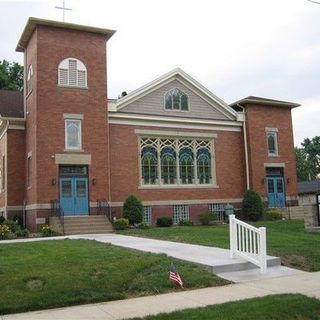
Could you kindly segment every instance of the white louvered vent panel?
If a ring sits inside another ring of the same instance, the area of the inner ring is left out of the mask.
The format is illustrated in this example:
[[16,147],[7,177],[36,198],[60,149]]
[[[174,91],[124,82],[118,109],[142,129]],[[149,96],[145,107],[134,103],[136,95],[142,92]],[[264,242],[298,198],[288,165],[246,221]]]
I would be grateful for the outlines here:
[[59,84],[62,85],[68,85],[68,71],[69,70],[60,68],[59,71]]
[[78,72],[78,86],[82,87],[86,87],[87,86],[86,83],[86,72],[81,70],[76,71]]
[[71,60],[70,58],[69,63],[69,85],[72,86],[77,86],[77,61],[75,60]]

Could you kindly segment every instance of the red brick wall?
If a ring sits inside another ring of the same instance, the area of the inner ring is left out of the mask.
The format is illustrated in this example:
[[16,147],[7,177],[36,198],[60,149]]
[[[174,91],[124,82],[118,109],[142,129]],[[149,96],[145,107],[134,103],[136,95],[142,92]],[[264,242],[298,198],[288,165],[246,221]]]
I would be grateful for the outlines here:
[[[91,154],[93,164],[89,166],[89,179],[96,178],[97,182],[95,186],[89,185],[90,200],[95,202],[97,198],[108,198],[108,169],[107,112],[106,67],[106,42],[104,36],[85,32],[59,29],[42,26],[38,26],[27,48],[27,59],[35,64],[33,68],[36,74],[36,83],[32,95],[28,99],[27,143],[26,154],[31,150],[34,163],[32,188],[28,192],[28,203],[47,203],[52,199],[58,198],[58,182],[54,187],[51,183],[52,179],[58,180],[58,167],[55,163],[54,155],[58,153],[65,153],[65,121],[62,113],[83,114],[82,129],[82,142],[83,154]],[[88,89],[68,88],[57,87],[58,65],[62,60],[71,57],[77,58],[82,61],[87,68],[88,82]]]
[[[263,179],[266,175],[265,170],[264,163],[284,163],[285,165],[284,171],[286,194],[288,196],[297,196],[297,188],[296,167],[294,149],[291,112],[290,108],[267,106],[246,105],[247,130],[249,155],[250,177],[250,182],[251,188],[257,191],[263,196],[267,195],[266,185],[263,183]],[[266,127],[278,129],[277,135],[279,156],[275,157],[268,156],[267,140],[266,135]],[[290,182],[287,184],[287,178],[290,178]]]
[[[174,200],[217,199],[242,198],[245,188],[245,170],[242,132],[237,132],[215,131],[217,138],[214,138],[216,168],[218,188],[188,188],[166,189],[139,189],[138,146],[138,137],[134,131],[137,127],[133,126],[112,124],[110,127],[110,161],[112,165],[111,170],[112,202],[123,202],[129,194],[133,194],[139,197],[143,201]],[[178,131],[176,128],[172,129],[166,127],[166,131]],[[152,129],[154,128],[143,127],[146,129]],[[181,131],[193,131],[185,129]],[[213,133],[213,131],[207,131],[206,132]]]
[[22,205],[25,197],[25,130],[12,130],[8,129],[8,146],[7,155],[8,159],[7,172],[7,185],[8,195],[7,206],[15,206]]
[[[6,157],[6,147],[7,133],[4,133],[0,140],[0,168],[2,165],[2,158],[5,154]],[[5,207],[6,203],[6,197],[7,193],[6,190],[2,190],[2,186],[0,184],[0,207]],[[0,215],[1,217],[1,213]]]

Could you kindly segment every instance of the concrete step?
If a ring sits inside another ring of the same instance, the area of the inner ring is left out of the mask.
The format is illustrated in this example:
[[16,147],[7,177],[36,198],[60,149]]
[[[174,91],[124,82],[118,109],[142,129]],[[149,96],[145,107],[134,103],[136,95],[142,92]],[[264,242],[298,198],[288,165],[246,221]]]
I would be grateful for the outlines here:
[[256,281],[265,279],[285,277],[302,274],[306,274],[306,272],[299,270],[286,267],[282,266],[267,267],[267,271],[265,274],[261,274],[258,268],[241,271],[229,272],[218,273],[217,275],[220,277],[233,282],[238,283],[252,281]]
[[[81,234],[104,233],[109,233],[114,231],[112,225],[105,216],[101,215],[93,215],[91,216],[70,216],[64,217],[64,233],[67,235]],[[62,227],[58,218],[52,217],[56,219],[51,219],[52,226],[56,228],[60,227],[60,232],[62,232]]]

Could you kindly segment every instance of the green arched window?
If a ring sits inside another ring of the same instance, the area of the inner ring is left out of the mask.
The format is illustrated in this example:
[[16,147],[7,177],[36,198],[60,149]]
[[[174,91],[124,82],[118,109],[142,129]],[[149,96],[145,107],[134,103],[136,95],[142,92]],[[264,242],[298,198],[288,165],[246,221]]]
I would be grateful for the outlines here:
[[155,148],[149,147],[147,147],[142,150],[141,162],[142,168],[142,173],[143,183],[146,184],[156,184],[156,181],[158,177],[158,170],[157,172],[158,165],[157,156],[157,152]]
[[180,150],[179,157],[180,176],[180,180],[182,184],[191,184],[193,183],[194,175],[194,171],[193,154],[192,150],[188,148],[184,148]]
[[211,183],[211,156],[209,150],[202,148],[197,151],[197,169],[199,184],[207,184]]
[[176,153],[174,149],[169,147],[167,147],[162,150],[161,155],[161,175],[163,180],[163,184],[175,184],[176,182]]

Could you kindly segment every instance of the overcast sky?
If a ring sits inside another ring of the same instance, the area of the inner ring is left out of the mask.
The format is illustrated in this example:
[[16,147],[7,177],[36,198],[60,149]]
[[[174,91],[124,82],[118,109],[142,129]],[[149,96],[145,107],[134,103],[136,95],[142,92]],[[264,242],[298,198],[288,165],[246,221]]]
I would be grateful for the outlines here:
[[[86,0],[65,0],[66,6],[73,9],[66,12],[66,22],[82,24],[118,30],[108,43],[108,96],[115,99],[123,90],[129,92],[139,87],[176,67],[180,67],[224,101],[230,103],[250,95],[297,102],[303,105],[293,111],[293,119],[295,142],[297,146],[307,137],[311,138],[320,134],[319,124],[320,114],[320,6],[305,0]],[[0,60],[23,62],[22,54],[14,52],[16,45],[29,16],[62,21],[62,12],[53,7],[62,5],[62,0],[12,1],[0,1],[0,25],[1,35]]]

